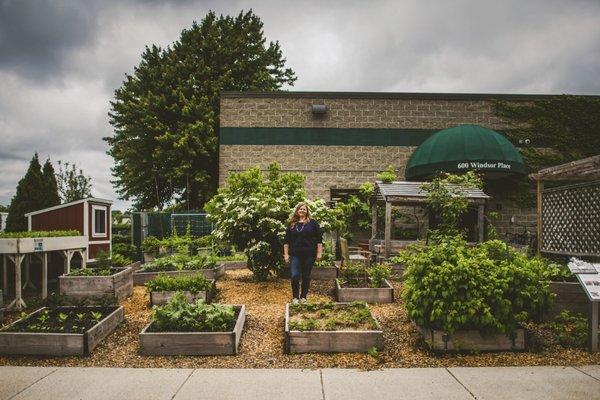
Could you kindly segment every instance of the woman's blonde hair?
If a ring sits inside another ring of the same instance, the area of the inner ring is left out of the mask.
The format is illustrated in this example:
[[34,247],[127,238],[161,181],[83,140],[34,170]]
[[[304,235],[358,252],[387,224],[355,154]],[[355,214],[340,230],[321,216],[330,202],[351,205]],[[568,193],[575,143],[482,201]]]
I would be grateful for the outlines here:
[[310,209],[307,203],[303,202],[299,202],[295,207],[294,212],[289,222],[290,227],[293,227],[299,220],[298,209],[303,206],[306,207],[307,212],[306,215],[306,222],[310,221],[311,218],[310,213]]

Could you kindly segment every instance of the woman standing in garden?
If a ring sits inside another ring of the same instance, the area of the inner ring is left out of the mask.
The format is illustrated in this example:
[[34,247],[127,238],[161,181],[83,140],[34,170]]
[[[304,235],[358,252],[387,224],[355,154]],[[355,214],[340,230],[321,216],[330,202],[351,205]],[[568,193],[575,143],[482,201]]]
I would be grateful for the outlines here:
[[[291,262],[291,279],[293,303],[306,302],[306,298],[310,284],[310,277],[313,266],[315,262],[321,260],[323,247],[322,240],[322,233],[318,222],[310,217],[310,211],[306,203],[302,202],[296,206],[286,231],[284,242],[284,259],[286,263]],[[300,291],[300,279],[302,283]]]

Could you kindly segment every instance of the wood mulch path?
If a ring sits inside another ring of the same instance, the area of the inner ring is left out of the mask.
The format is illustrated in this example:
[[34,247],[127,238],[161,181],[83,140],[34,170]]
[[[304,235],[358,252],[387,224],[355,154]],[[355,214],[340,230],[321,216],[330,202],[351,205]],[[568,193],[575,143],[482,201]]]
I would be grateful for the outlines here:
[[[42,357],[20,356],[0,357],[0,365],[91,367],[142,367],[165,368],[351,368],[366,369],[408,367],[495,366],[569,365],[600,364],[600,353],[591,354],[579,349],[566,349],[556,345],[547,346],[536,352],[508,352],[469,354],[434,354],[424,347],[415,328],[408,319],[400,296],[396,295],[396,302],[391,304],[372,305],[373,312],[383,328],[385,349],[375,356],[364,354],[284,354],[284,306],[290,299],[289,279],[273,279],[264,283],[253,282],[249,270],[234,270],[229,272],[217,284],[218,293],[215,302],[231,304],[246,304],[247,318],[238,356],[139,356],[139,334],[150,318],[149,298],[143,287],[135,287],[133,296],[121,303],[125,308],[125,321],[87,357]],[[334,300],[334,283],[314,281],[308,300]],[[393,281],[396,293],[400,293],[402,282]],[[11,313],[5,322],[19,318],[15,313]]]

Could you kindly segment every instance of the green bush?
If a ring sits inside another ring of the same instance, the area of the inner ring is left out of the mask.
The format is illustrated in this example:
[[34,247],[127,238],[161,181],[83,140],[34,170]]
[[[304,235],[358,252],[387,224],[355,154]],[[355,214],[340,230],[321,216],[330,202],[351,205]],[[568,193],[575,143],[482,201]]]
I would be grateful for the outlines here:
[[183,292],[177,292],[167,304],[161,307],[154,307],[153,316],[153,328],[158,331],[173,332],[200,332],[204,331],[213,332],[218,332],[231,331],[234,325],[236,313],[233,306],[215,304],[211,305],[207,304],[200,300],[195,303],[189,303],[186,298]]
[[113,234],[112,237],[112,242],[113,246],[116,244],[131,244],[131,237],[126,235],[118,234]]
[[366,270],[368,277],[370,281],[371,287],[378,288],[382,286],[386,280],[390,278],[392,274],[391,266],[387,264],[377,264],[375,265],[369,266]]
[[136,247],[130,244],[116,243],[118,244],[113,244],[112,249],[113,259],[115,255],[119,255],[129,259],[136,259],[137,257],[137,252]]
[[114,267],[124,267],[129,265],[133,263],[132,259],[131,259],[120,254],[115,254],[113,253],[111,260],[113,268]]
[[149,292],[166,291],[188,291],[193,293],[197,293],[201,291],[208,291],[212,289],[212,283],[202,275],[177,277],[172,277],[161,274],[152,280],[146,283],[146,287]]
[[55,237],[62,237],[77,236],[81,236],[80,232],[76,230],[55,230],[53,231],[38,231],[16,232],[0,232],[0,239],[5,238],[32,238]]
[[322,257],[320,261],[315,262],[314,266],[318,268],[329,267],[334,266],[335,257],[333,253],[331,244],[329,242],[325,242],[323,245]]
[[559,315],[555,317],[554,322],[550,323],[550,326],[558,341],[563,347],[567,347],[586,348],[588,337],[588,320],[584,315],[578,314],[573,314],[567,311],[562,311]]
[[400,254],[399,260],[406,265],[404,298],[409,317],[418,324],[430,328],[444,331],[451,334],[460,329],[475,329],[484,334],[495,332],[512,333],[523,322],[539,315],[550,306],[552,298],[548,287],[547,278],[557,272],[555,267],[538,258],[530,259],[498,240],[490,241],[469,248],[464,238],[460,236],[450,237],[436,237],[431,245],[416,245]]

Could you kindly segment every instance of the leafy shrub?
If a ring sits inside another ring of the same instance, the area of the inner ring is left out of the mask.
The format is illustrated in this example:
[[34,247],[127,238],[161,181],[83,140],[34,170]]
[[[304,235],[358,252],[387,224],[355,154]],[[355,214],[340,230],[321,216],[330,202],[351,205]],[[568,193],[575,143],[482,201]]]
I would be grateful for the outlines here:
[[207,279],[202,275],[191,276],[187,277],[172,277],[164,275],[160,275],[145,284],[147,289],[150,292],[165,291],[188,291],[193,293],[197,293],[201,291],[208,291],[212,289],[212,282]]
[[76,230],[57,230],[53,231],[38,231],[16,232],[0,232],[0,239],[5,238],[31,238],[54,237],[60,237],[81,236],[80,232]]
[[131,244],[131,237],[126,235],[118,234],[113,234],[112,237],[112,241],[113,247],[117,244]]
[[556,273],[555,267],[538,258],[530,259],[497,240],[489,241],[473,247],[468,247],[464,238],[460,236],[453,237],[438,237],[434,243],[428,246],[416,245],[400,254],[400,260],[406,265],[404,298],[409,316],[418,324],[452,334],[459,329],[476,329],[483,333],[497,332],[512,333],[523,322],[542,313],[550,304],[552,298],[546,281],[548,277]]
[[159,251],[161,243],[160,239],[154,236],[150,236],[146,238],[145,238],[143,242],[142,243],[142,250],[147,253],[157,256],[159,253]]
[[333,253],[331,244],[328,242],[324,242],[323,245],[322,257],[320,261],[315,262],[314,266],[318,268],[329,267],[333,266],[334,265],[335,257]]
[[586,348],[588,337],[588,320],[584,315],[571,313],[567,311],[563,311],[558,315],[557,315],[552,323],[550,323],[550,326],[561,346],[567,347]]
[[124,256],[120,254],[114,254],[113,252],[113,255],[111,259],[112,262],[112,266],[117,267],[124,267],[129,265],[133,263],[131,259]]
[[116,243],[118,244],[113,244],[112,249],[112,251],[113,257],[118,254],[119,255],[129,259],[135,259],[137,256],[137,250],[135,246],[130,244]]
[[394,167],[392,165],[388,165],[387,169],[377,174],[377,179],[383,182],[384,183],[390,183],[396,180],[396,176]]
[[366,269],[366,272],[370,281],[371,287],[378,288],[382,286],[386,280],[390,278],[392,274],[392,268],[387,264],[378,264],[370,266]]
[[232,329],[235,323],[236,312],[233,306],[213,304],[209,305],[200,300],[194,303],[189,303],[183,293],[179,291],[175,293],[171,300],[165,305],[161,307],[154,307],[153,316],[153,320],[154,330],[168,332],[219,332],[228,331]]
[[193,256],[183,253],[177,253],[167,256],[158,258],[143,265],[143,266],[140,270],[144,272],[177,271],[175,270],[197,270],[213,268],[216,264],[215,258],[211,256]]
[[367,276],[364,263],[358,262],[349,262],[344,264],[340,271],[340,277],[344,283],[351,285],[357,285],[366,280]]

